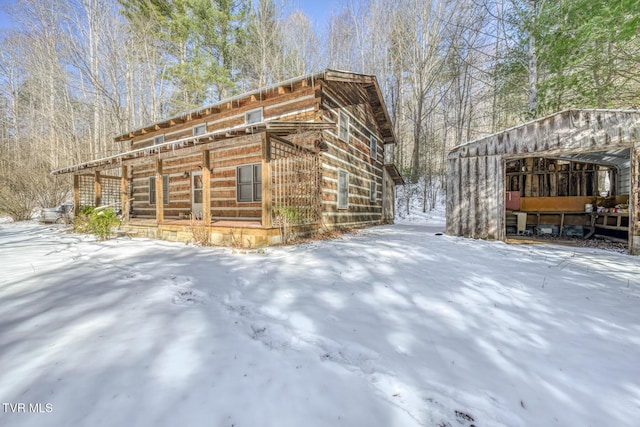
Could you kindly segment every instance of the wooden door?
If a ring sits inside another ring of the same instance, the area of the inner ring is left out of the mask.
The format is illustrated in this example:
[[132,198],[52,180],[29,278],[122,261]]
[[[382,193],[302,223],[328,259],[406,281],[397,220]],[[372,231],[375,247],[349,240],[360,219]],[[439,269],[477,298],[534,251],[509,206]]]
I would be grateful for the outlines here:
[[192,176],[192,214],[194,218],[199,220],[202,219],[203,213],[203,187],[202,172],[193,172],[191,176]]

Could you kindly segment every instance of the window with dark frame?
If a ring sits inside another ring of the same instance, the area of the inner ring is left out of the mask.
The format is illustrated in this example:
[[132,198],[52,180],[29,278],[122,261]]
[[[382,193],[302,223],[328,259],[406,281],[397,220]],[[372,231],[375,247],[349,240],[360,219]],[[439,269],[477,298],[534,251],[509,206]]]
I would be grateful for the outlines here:
[[349,142],[349,117],[345,112],[341,111],[340,110],[339,117],[339,138],[345,142]]
[[[156,204],[156,187],[155,176],[151,176],[153,177],[149,177],[149,204],[151,205]],[[165,205],[169,204],[169,175],[164,173],[163,178],[163,204]]]
[[202,123],[204,124],[197,125],[193,127],[193,136],[197,136],[204,135],[206,132],[206,124]]
[[259,109],[256,109],[245,112],[245,124],[250,124],[259,123],[263,121],[263,109],[261,108],[257,108]]
[[349,172],[342,170],[338,170],[338,209],[348,209],[348,202],[349,180]]
[[376,203],[376,196],[377,188],[375,180],[370,183],[370,202],[374,203],[375,201]]
[[256,164],[246,165],[237,167],[236,179],[237,185],[237,202],[258,202],[262,200],[261,188],[262,168],[261,162]]
[[159,145],[164,143],[164,139],[165,135],[163,134],[161,135],[157,135],[159,136],[154,137],[154,145]]
[[373,135],[371,135],[370,138],[370,157],[374,159],[374,160],[377,159],[377,138]]

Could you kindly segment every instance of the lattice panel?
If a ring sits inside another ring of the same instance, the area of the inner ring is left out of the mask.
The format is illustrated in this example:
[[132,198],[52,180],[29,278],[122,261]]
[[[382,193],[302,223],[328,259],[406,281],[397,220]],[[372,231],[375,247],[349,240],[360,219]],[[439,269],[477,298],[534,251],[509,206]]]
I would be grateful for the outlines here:
[[103,206],[107,205],[111,206],[116,210],[121,209],[121,203],[120,178],[101,177],[102,189],[102,202],[101,202]]
[[92,175],[78,175],[79,193],[79,202],[80,206],[95,206],[95,199],[94,176]]
[[316,223],[320,221],[321,213],[321,205],[320,182],[321,174],[319,158],[318,154],[310,150],[278,140],[271,139],[272,207],[272,222],[274,226],[297,225]]

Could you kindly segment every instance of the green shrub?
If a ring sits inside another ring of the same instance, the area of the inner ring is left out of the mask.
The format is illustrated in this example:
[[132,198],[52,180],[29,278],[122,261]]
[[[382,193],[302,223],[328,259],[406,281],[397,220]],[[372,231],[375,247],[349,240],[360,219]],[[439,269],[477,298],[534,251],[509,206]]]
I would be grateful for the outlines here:
[[74,231],[81,233],[94,234],[100,240],[104,240],[108,239],[111,233],[111,228],[120,223],[115,210],[111,209],[105,209],[97,210],[91,206],[87,206],[81,208],[79,213],[74,220]]
[[284,221],[285,220],[290,224],[296,224],[302,222],[303,218],[302,214],[296,206],[278,206],[274,208],[274,212],[277,217],[281,217]]

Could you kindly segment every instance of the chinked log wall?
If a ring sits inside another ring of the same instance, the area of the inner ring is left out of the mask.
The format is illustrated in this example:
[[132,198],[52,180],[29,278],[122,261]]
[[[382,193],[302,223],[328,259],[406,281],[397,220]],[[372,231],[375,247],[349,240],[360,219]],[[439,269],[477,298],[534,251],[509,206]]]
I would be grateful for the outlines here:
[[476,238],[504,239],[504,226],[505,159],[538,156],[548,156],[631,148],[632,190],[630,196],[630,217],[633,238],[630,248],[633,253],[640,253],[640,225],[638,221],[638,211],[640,207],[638,199],[638,152],[640,148],[640,113],[623,111],[569,110],[478,140],[456,147],[448,156],[447,202],[447,234]]
[[[228,141],[208,151],[210,159],[209,163],[212,170],[210,182],[211,196],[210,204],[212,217],[219,219],[250,219],[259,220],[261,216],[261,202],[236,202],[236,167],[241,165],[260,163],[262,158],[262,139],[260,135],[250,135],[242,137],[234,138],[233,146],[227,145]],[[162,160],[162,174],[169,175],[169,203],[164,205],[165,219],[177,219],[187,217],[191,210],[192,184],[192,174],[203,172],[203,152],[199,151],[195,154],[179,157],[170,158]],[[155,162],[133,168],[132,186],[133,210],[135,216],[141,218],[155,218],[156,204],[149,204],[149,177],[156,177],[156,167]],[[185,171],[189,176],[185,177]]]
[[[211,182],[211,216],[216,219],[250,219],[259,220],[261,216],[261,202],[236,202],[236,166],[259,163],[262,161],[261,135],[240,135],[234,138],[213,142],[205,146],[181,149],[161,154],[162,164],[162,173],[169,175],[169,204],[164,206],[165,219],[177,219],[187,216],[191,210],[191,173],[202,171],[204,150],[210,150]],[[236,132],[232,129],[244,125],[244,112],[262,107],[264,120],[311,120],[317,118],[319,103],[316,93],[316,87],[293,87],[291,93],[269,93],[264,100],[258,100],[194,120],[164,128],[134,138],[131,149],[137,149],[153,146],[155,137],[163,134],[165,142],[186,138],[192,135],[194,126],[206,124],[206,132],[223,131]],[[149,178],[156,175],[156,163],[150,158],[130,162],[132,178],[133,215],[142,218],[156,218],[156,204],[149,204]],[[189,172],[190,177],[184,178],[184,172]]]
[[[374,115],[368,100],[368,93],[360,85],[333,82],[322,86],[322,106],[325,120],[338,123],[341,109],[349,115],[349,142],[343,141],[338,137],[338,129],[324,131],[324,139],[328,149],[321,154],[323,173],[322,188],[323,222],[326,227],[359,227],[368,225],[379,224],[384,221],[382,204],[383,198],[383,171],[384,147],[380,133],[376,124],[373,120]],[[338,209],[338,172],[341,168],[349,173],[348,209]],[[377,139],[377,153],[374,160],[371,156],[369,138],[372,133]],[[372,181],[376,183],[375,203],[370,201],[370,185]]]

